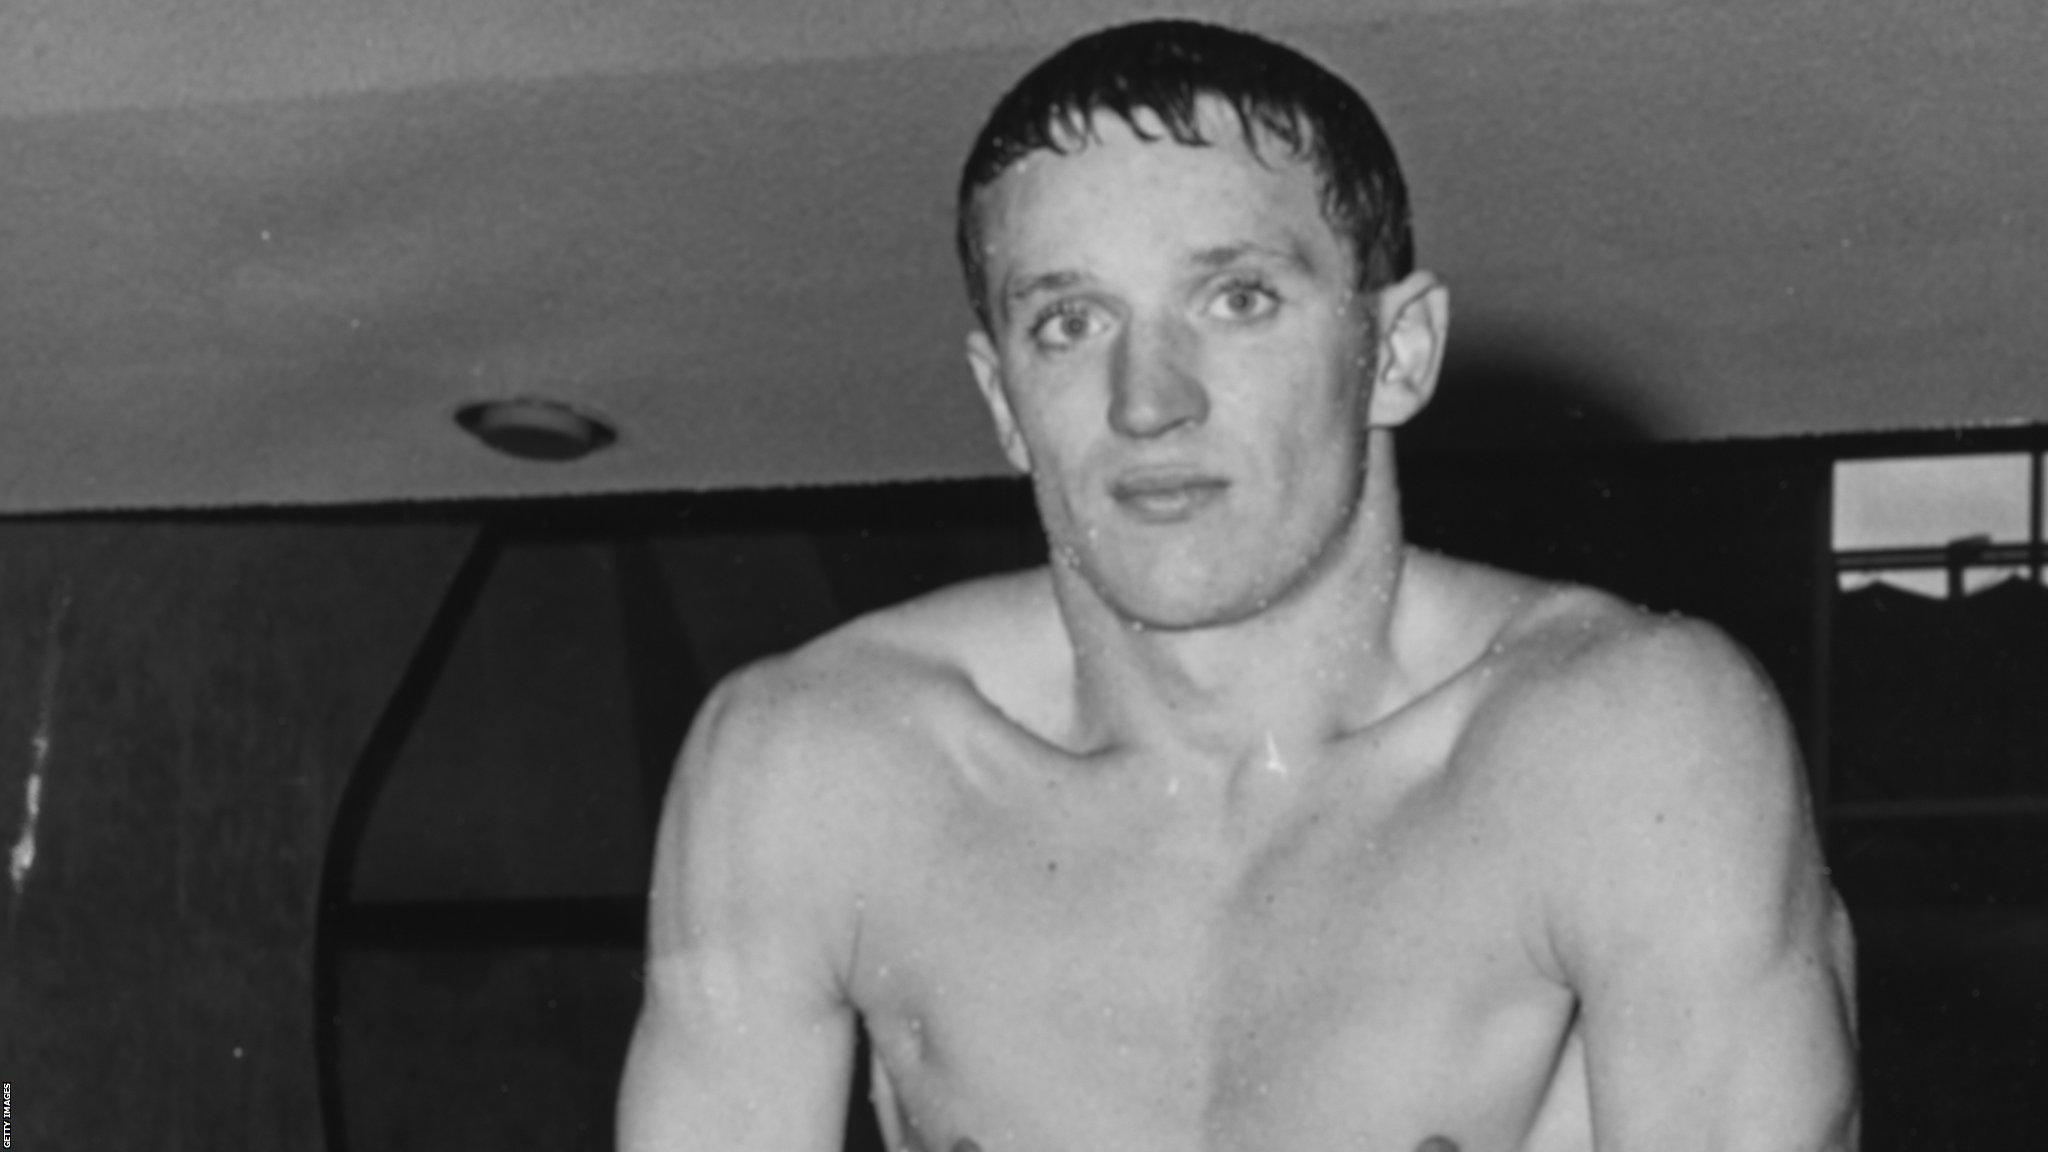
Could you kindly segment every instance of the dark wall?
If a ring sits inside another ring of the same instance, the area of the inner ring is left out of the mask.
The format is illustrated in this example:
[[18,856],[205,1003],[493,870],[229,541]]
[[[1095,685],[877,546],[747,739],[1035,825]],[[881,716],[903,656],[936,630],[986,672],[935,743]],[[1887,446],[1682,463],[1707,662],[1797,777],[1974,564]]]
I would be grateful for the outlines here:
[[[654,819],[641,787],[615,550],[609,541],[537,539],[503,545],[377,794],[353,857],[352,899],[367,902],[632,896],[644,886],[649,850],[645,827]],[[689,682],[672,686],[682,707],[689,707]]]
[[128,1149],[315,1148],[322,1138],[314,1059],[315,929],[327,839],[342,787],[467,547],[469,531],[431,526],[98,520],[0,523],[0,825],[12,850],[0,942],[0,1060],[10,1083],[17,1148]]

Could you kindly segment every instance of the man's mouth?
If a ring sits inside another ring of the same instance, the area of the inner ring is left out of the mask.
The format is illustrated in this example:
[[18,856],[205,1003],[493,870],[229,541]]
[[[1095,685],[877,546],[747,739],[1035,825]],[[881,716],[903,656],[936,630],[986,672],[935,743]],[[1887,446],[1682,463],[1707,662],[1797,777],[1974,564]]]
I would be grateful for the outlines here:
[[1202,474],[1177,473],[1126,477],[1112,484],[1110,493],[1119,506],[1142,522],[1163,524],[1182,521],[1198,513],[1220,498],[1228,487],[1227,480]]

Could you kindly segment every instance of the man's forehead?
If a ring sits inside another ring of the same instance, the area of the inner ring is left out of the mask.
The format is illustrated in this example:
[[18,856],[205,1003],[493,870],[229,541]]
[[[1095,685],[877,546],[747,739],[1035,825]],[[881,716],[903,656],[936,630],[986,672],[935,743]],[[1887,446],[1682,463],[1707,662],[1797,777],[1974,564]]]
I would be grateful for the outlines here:
[[1020,256],[1018,244],[1033,250],[1070,248],[1092,232],[1086,224],[1131,197],[1156,200],[1160,213],[1133,221],[1148,234],[1168,233],[1189,259],[1214,263],[1214,253],[1230,249],[1294,250],[1303,242],[1302,226],[1320,234],[1325,227],[1320,175],[1284,141],[1262,150],[1247,144],[1235,112],[1221,100],[1201,127],[1200,143],[1180,144],[1151,111],[1132,125],[1112,111],[1102,111],[1073,143],[1026,154],[980,192],[974,206],[982,221],[977,233],[984,261]]

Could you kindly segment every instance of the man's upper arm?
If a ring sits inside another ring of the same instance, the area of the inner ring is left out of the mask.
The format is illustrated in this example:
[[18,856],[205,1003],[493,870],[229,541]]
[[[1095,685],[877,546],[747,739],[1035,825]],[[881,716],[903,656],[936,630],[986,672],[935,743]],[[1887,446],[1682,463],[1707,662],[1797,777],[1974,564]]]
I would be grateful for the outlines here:
[[852,1015],[841,984],[851,942],[852,908],[831,878],[844,874],[844,839],[833,835],[831,799],[808,786],[822,760],[780,675],[755,672],[722,686],[700,713],[669,789],[658,838],[649,912],[645,995],[619,1095],[619,1141],[625,1152],[700,1148],[736,1152],[837,1149],[842,1135],[851,1048]]
[[1634,632],[1591,660],[1564,693],[1551,752],[1573,758],[1552,915],[1554,947],[1580,1002],[1597,1140],[1604,1152],[1800,1152],[1854,1148],[1856,1137],[1852,956],[1848,925],[1822,867],[1798,757],[1781,709],[1764,679],[1731,643],[1702,625],[1661,623]]

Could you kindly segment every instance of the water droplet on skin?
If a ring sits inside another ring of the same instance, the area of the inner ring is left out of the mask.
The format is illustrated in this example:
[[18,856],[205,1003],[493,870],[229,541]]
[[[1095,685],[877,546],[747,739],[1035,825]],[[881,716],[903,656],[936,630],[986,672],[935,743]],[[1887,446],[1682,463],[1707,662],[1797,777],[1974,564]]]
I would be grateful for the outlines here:
[[1288,770],[1282,758],[1275,737],[1271,732],[1266,735],[1265,756],[1262,767],[1267,771],[1277,775],[1286,775]]

